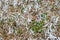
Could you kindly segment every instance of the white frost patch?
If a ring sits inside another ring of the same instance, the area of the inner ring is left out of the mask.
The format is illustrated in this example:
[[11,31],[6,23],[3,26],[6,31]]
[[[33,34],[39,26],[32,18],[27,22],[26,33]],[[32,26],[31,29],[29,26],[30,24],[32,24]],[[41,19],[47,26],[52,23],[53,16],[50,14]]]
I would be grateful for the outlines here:
[[10,27],[9,26],[9,30],[8,34],[9,34],[13,33],[13,29]]
[[3,0],[4,2],[8,2],[8,0]]
[[48,25],[49,24],[45,24],[44,27],[47,27]]
[[30,28],[30,34],[34,34],[34,33]]
[[56,37],[52,34],[52,30],[53,31],[51,27],[52,27],[52,25],[54,24],[50,23],[49,27],[48,31],[49,29],[48,34],[49,34],[48,37],[49,38],[52,40],[54,40],[58,37]]
[[29,22],[27,23],[31,22],[31,20],[29,17],[27,21]]
[[16,9],[17,4],[17,0],[14,0],[13,3],[15,4],[13,4]]
[[10,5],[5,5],[2,10],[6,12],[8,11],[8,6]]
[[28,5],[29,11],[31,10],[32,5]]
[[56,7],[58,5],[59,1],[56,0],[55,3]]
[[32,17],[29,13],[27,21],[29,25],[29,22],[31,22],[32,18]]
[[49,27],[48,27],[50,31],[51,32],[52,32],[51,25],[52,27],[52,23],[50,23]]
[[54,39],[57,37],[53,36],[50,32],[49,37],[49,38]]
[[1,38],[0,36],[0,40],[3,40],[2,36]]
[[58,15],[58,17],[54,16],[52,16],[51,19],[53,21],[54,25],[56,25],[58,21],[59,17]]
[[34,6],[34,7],[36,10],[36,12],[38,8],[39,10],[39,6],[37,2]]
[[55,23],[57,24],[59,17],[59,15],[56,19]]
[[32,40],[31,36],[30,38],[29,36],[28,40]]

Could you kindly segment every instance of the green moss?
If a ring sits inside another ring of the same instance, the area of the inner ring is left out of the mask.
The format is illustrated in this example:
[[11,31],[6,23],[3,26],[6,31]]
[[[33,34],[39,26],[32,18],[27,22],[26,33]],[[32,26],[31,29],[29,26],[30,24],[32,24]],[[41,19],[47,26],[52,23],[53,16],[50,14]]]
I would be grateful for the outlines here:
[[22,32],[22,29],[18,29],[17,32],[19,34],[23,33]]
[[31,28],[35,33],[39,33],[38,32],[40,33],[44,31],[43,30],[44,22],[42,21],[38,22],[34,21],[33,20]]
[[35,33],[38,32],[38,27],[37,26],[34,26],[31,28]]
[[39,33],[42,33],[43,31],[43,29],[38,30]]

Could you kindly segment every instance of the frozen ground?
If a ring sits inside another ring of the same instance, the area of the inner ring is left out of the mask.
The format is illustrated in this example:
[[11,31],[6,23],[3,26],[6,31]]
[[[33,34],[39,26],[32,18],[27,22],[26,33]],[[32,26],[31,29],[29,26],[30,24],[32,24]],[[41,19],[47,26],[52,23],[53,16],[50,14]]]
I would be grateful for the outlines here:
[[0,40],[60,40],[60,0],[0,0]]

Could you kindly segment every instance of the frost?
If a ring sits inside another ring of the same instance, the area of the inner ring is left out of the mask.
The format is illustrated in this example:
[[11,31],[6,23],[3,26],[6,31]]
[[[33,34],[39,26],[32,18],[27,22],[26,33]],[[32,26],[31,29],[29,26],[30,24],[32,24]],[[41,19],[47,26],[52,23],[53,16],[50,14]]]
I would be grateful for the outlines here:
[[[58,0],[0,0],[0,35],[3,37],[0,37],[0,40],[6,40],[4,39],[9,40],[19,40],[17,39],[22,40],[50,40],[48,39],[53,40],[60,40],[60,37],[57,36],[60,36],[60,34],[58,34],[60,30],[57,28],[60,28],[59,26],[60,24],[59,25],[60,21],[60,1]],[[23,32],[20,34],[17,33],[18,29],[23,29],[21,31]],[[31,23],[35,21],[37,23],[33,24],[35,23]],[[35,33],[34,31],[36,31],[37,30],[39,31]],[[30,29],[33,28],[33,30]],[[33,37],[34,35],[35,37],[36,38]],[[46,15],[44,14],[47,13]],[[38,27],[39,25],[39,29]],[[44,22],[41,22],[42,21]],[[41,28],[42,27],[44,28]],[[7,34],[4,34],[5,33]],[[43,36],[45,37],[42,37]]]

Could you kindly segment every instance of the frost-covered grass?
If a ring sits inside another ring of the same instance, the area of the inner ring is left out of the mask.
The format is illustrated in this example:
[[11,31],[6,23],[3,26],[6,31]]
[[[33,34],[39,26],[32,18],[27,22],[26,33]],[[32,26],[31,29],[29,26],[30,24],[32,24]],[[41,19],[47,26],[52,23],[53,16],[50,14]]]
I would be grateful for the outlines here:
[[53,40],[60,40],[60,1],[58,0],[0,0],[0,40],[50,40],[48,39]]

